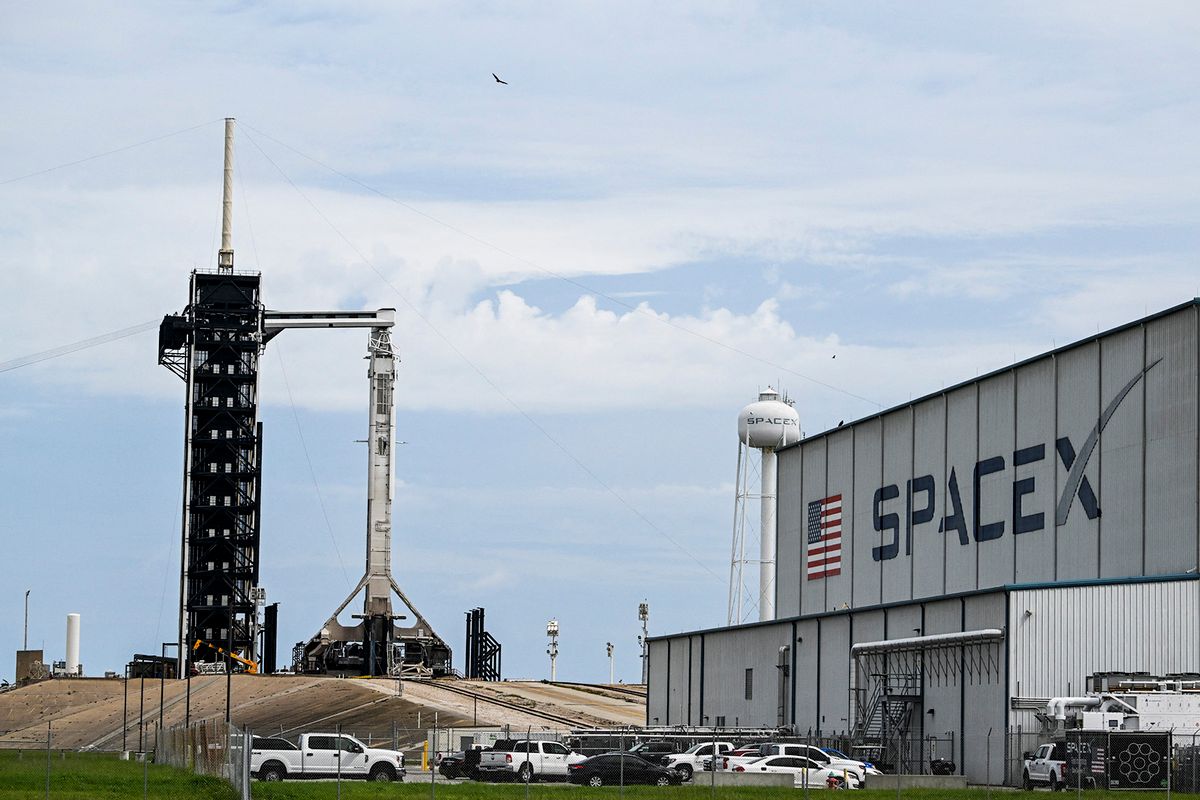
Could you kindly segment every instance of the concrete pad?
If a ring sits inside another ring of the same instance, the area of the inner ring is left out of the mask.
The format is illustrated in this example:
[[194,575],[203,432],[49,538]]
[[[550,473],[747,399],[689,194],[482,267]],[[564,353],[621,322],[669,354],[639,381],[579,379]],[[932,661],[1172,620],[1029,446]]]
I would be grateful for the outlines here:
[[884,775],[870,775],[866,776],[865,789],[896,789],[898,784],[900,789],[918,788],[941,789],[967,789],[967,777],[963,775],[900,775],[886,774]]

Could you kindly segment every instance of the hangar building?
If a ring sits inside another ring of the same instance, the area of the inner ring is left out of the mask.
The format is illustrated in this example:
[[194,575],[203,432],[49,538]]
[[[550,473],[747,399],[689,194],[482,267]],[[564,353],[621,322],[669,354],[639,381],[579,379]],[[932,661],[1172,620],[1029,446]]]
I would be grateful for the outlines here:
[[1087,676],[1102,671],[1200,672],[1200,546],[1197,431],[1200,426],[1200,298],[807,439],[778,452],[776,620],[651,638],[647,725],[793,726],[798,732],[848,732],[856,744],[891,741],[898,769],[920,771],[904,757],[935,736],[948,745],[960,772],[977,782],[1019,756],[1005,731],[1038,731],[1036,713],[1050,697],[1084,693]]

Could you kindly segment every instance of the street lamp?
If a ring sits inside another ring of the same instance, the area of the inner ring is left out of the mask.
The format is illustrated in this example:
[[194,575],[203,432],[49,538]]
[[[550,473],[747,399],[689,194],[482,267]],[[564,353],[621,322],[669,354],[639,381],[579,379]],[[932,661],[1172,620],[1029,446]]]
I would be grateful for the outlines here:
[[649,616],[648,603],[644,601],[639,605],[638,617],[642,624],[642,634],[638,640],[641,647],[642,671],[642,677],[641,681],[643,685],[648,685],[648,620]]
[[614,646],[610,641],[606,643],[607,654],[609,662],[609,684],[611,685],[615,683],[614,676],[614,665],[613,654]]
[[550,658],[550,682],[556,681],[556,660],[558,653],[558,646],[559,624],[556,619],[551,619],[547,624],[546,633],[550,640],[550,644],[546,651]]

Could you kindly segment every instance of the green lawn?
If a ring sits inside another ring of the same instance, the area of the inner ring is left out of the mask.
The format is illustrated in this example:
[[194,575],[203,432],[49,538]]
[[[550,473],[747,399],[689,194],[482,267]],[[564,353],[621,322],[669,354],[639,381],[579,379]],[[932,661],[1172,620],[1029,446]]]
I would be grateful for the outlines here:
[[[429,783],[410,782],[400,785],[354,783],[342,783],[341,797],[347,800],[364,800],[368,798],[400,798],[404,800],[525,800],[525,786],[520,784],[438,783],[432,796]],[[334,800],[337,788],[330,783],[283,782],[275,784],[254,783],[253,794],[257,800]],[[623,795],[628,800],[707,800],[712,797],[712,788],[703,786],[657,787],[638,786],[625,788]],[[558,784],[530,786],[529,793],[530,800],[566,800],[566,796],[620,800],[622,793],[618,786],[594,789]],[[803,790],[776,788],[741,788],[717,787],[716,800],[778,800],[781,795],[793,800],[803,800]],[[939,790],[904,790],[900,796],[912,800],[986,800],[988,793],[980,788],[965,791]],[[1088,800],[1147,800],[1166,797],[1166,792],[1083,792]],[[990,793],[994,800],[1049,799],[1052,795],[1044,790],[1027,794],[1007,789],[996,788]],[[895,800],[895,790],[861,790],[848,795],[858,800]],[[815,798],[848,796],[814,789],[808,794]],[[1054,796],[1069,800],[1074,796],[1073,791]],[[1173,793],[1171,797],[1198,797]]]
[[[143,766],[140,762],[118,760],[114,754],[88,754],[54,752],[49,761],[50,793],[51,800],[126,800],[143,797]],[[216,779],[197,776],[168,767],[150,764],[146,770],[145,778],[148,797],[169,800],[236,800],[237,795],[229,785]],[[45,752],[27,751],[21,754],[10,751],[0,751],[0,800],[46,800],[47,759]]]
[[[135,800],[143,795],[143,764],[119,760],[112,754],[55,753],[50,760],[50,798],[65,800]],[[438,783],[434,786],[415,778],[404,784],[372,784],[359,781],[341,783],[341,797],[347,800],[374,798],[395,798],[399,800],[525,800],[526,786],[519,784]],[[568,796],[613,800],[707,800],[713,796],[709,786],[660,787],[607,787],[596,790],[559,784],[529,786],[530,800],[567,800]],[[148,797],[166,800],[237,800],[233,789],[219,780],[197,776],[165,766],[150,765],[146,772]],[[46,796],[46,758],[44,752],[28,751],[21,755],[0,750],[0,800],[43,800]],[[253,795],[256,800],[335,800],[339,789],[333,781],[309,782],[296,781],[273,784],[254,782]],[[717,800],[774,800],[784,795],[793,800],[802,799],[802,790],[717,787]],[[966,791],[906,790],[900,795],[911,800],[985,800],[987,791],[974,789]],[[1167,797],[1165,792],[1149,793],[1083,792],[1089,800],[1147,800]],[[990,793],[998,800],[1016,800],[1021,797],[1039,798],[1049,794],[1043,791],[1027,794],[997,788]],[[893,790],[855,791],[858,800],[889,800],[897,796]],[[828,798],[826,791],[812,790],[809,795]],[[1075,794],[1067,791],[1061,796],[1066,800]]]

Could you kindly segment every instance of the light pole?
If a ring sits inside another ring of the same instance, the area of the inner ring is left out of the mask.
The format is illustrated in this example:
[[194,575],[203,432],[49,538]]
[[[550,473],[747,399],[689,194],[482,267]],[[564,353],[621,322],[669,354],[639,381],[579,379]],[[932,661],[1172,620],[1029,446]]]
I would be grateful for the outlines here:
[[556,660],[558,653],[558,646],[559,624],[556,619],[551,619],[547,624],[546,633],[550,640],[550,644],[546,651],[550,658],[550,681],[555,683],[556,677]]
[[612,685],[615,683],[614,676],[614,667],[613,652],[614,646],[610,641],[606,643],[607,654],[609,662],[609,684]]
[[644,601],[639,604],[638,616],[642,624],[642,635],[638,637],[641,648],[642,672],[641,681],[643,685],[648,685],[648,620],[649,616],[648,603]]
[[24,629],[23,650],[28,650],[28,618],[29,598],[31,590],[27,589],[25,593],[24,612]]

